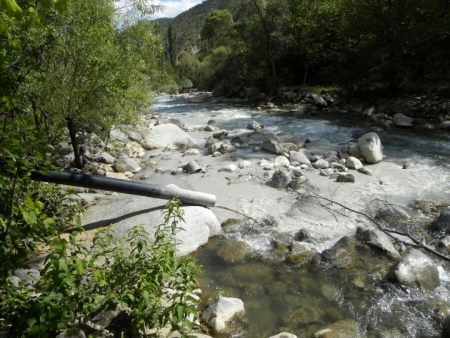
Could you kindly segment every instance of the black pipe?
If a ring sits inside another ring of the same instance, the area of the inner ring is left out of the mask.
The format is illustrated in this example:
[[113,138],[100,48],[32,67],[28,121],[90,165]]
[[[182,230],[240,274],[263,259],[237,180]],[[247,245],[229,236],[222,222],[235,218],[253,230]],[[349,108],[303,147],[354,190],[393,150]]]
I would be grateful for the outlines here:
[[98,176],[65,172],[49,171],[46,175],[34,173],[30,176],[33,180],[59,184],[69,185],[81,187],[111,191],[135,195],[164,199],[170,199],[178,195],[181,202],[193,205],[199,205],[211,207],[215,205],[216,199],[215,195],[181,189],[174,185],[162,186],[142,183]]

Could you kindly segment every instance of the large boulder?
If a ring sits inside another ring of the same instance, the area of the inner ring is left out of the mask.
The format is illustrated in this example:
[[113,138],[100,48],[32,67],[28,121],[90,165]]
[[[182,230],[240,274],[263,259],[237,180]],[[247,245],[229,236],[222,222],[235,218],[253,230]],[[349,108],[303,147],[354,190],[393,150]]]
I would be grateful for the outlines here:
[[123,173],[128,171],[134,173],[138,172],[142,169],[138,163],[133,159],[132,159],[125,155],[123,155],[116,159],[113,166],[114,166],[114,170],[117,172]]
[[362,155],[367,163],[377,163],[381,161],[383,157],[382,148],[381,142],[379,137],[376,133],[372,132],[366,134],[362,136],[358,139],[358,144]]
[[113,164],[115,160],[115,157],[106,152],[102,152],[95,155],[94,160],[98,161],[97,162],[109,164]]
[[297,162],[300,164],[305,164],[309,166],[311,166],[311,163],[308,156],[307,152],[301,150],[299,151],[291,151],[289,152],[289,156],[290,162]]
[[220,297],[203,312],[202,319],[212,330],[215,335],[222,337],[230,337],[241,336],[246,326],[245,312],[244,303],[239,298]]
[[376,248],[381,250],[385,252],[389,255],[394,258],[400,258],[399,254],[388,235],[387,235],[381,231],[376,229],[372,229],[366,230],[362,228],[358,228],[356,234],[356,238],[362,243]]
[[[117,237],[126,235],[130,229],[136,225],[142,225],[152,237],[155,232],[158,225],[164,223],[164,217],[163,213],[166,200],[121,194],[119,196],[106,198],[90,208],[85,212],[82,218],[82,224],[87,230],[102,227],[106,227],[112,224]],[[222,233],[219,221],[211,210],[206,208],[195,206],[187,206],[181,208],[184,213],[184,221],[178,224],[180,230],[176,235],[176,244],[179,256],[183,256],[198,249],[201,246],[208,242],[209,237],[218,235]]]
[[401,113],[398,113],[394,115],[392,120],[395,125],[399,127],[408,128],[409,128],[413,127],[413,123],[414,119],[405,115]]
[[264,126],[255,121],[251,121],[247,126],[247,129],[251,130],[258,131],[264,128]]
[[148,138],[154,141],[155,144],[161,147],[165,147],[171,144],[177,145],[178,147],[185,148],[190,148],[196,146],[196,141],[184,131],[174,124],[169,123],[155,126],[142,138]]
[[444,208],[440,215],[433,223],[432,228],[435,230],[450,233],[450,207],[445,207],[447,208]]
[[420,251],[416,249],[410,249],[408,253],[404,255],[399,263],[395,265],[390,274],[389,279],[399,284],[405,285],[409,287],[421,287],[421,288],[433,291],[440,285],[439,273],[437,268],[431,259]]
[[262,144],[262,148],[267,151],[272,153],[279,154],[283,154],[287,153],[287,150],[282,147],[279,143],[279,142],[273,139],[266,139]]

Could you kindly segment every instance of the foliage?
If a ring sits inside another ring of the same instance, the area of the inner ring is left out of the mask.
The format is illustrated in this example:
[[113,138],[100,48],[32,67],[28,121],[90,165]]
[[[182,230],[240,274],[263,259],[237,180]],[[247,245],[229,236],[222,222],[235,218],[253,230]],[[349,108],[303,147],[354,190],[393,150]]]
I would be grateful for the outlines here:
[[[172,331],[178,331],[185,335],[192,327],[193,320],[197,314],[197,298],[191,292],[196,285],[195,276],[199,271],[192,259],[179,259],[176,254],[175,242],[175,232],[180,231],[179,224],[184,220],[179,200],[175,199],[167,203],[165,213],[165,222],[157,227],[155,234],[151,236],[141,227],[135,227],[129,231],[128,236],[114,243],[115,232],[111,229],[99,229],[94,238],[92,248],[89,249],[75,241],[78,233],[72,233],[68,238],[52,235],[51,244],[52,250],[46,259],[46,263],[42,278],[31,290],[22,285],[17,288],[8,281],[3,280],[0,311],[11,326],[12,335],[50,337],[63,330],[76,331],[102,310],[113,308],[117,305],[131,309],[132,332],[143,331],[148,328],[161,327],[169,323]],[[125,334],[128,328],[123,328]]]

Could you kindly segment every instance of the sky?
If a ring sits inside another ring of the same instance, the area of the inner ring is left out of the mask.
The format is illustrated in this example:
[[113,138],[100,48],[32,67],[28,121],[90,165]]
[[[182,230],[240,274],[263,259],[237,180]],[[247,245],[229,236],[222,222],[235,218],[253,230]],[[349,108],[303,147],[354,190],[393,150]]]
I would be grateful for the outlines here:
[[[166,17],[172,18],[198,4],[202,3],[205,0],[153,0],[152,3],[155,4],[159,4],[163,6],[164,10],[156,13],[149,18],[151,19],[155,19],[159,18]],[[120,0],[117,6],[120,7],[127,3],[127,0]]]

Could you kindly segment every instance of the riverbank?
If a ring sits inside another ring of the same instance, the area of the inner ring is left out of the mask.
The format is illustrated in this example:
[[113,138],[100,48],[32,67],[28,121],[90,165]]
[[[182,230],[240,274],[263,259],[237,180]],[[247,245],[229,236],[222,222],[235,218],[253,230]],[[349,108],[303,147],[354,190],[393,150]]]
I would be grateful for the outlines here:
[[[205,267],[206,280],[202,279],[203,303],[209,305],[218,289],[225,291],[225,295],[244,298],[249,318],[250,336],[267,336],[287,324],[286,320],[292,312],[299,314],[296,320],[300,328],[309,327],[307,336],[324,327],[331,325],[333,321],[353,317],[347,310],[336,316],[320,311],[313,315],[318,324],[311,325],[304,313],[298,311],[298,305],[288,288],[285,296],[273,298],[273,287],[252,294],[272,298],[268,304],[251,297],[241,290],[254,290],[258,278],[267,278],[268,284],[274,278],[284,285],[290,285],[284,278],[292,278],[292,267],[300,268],[302,278],[319,279],[319,275],[346,280],[356,274],[372,276],[366,282],[364,297],[373,299],[368,306],[377,311],[378,298],[372,292],[387,281],[388,268],[396,262],[390,260],[384,261],[382,270],[367,268],[380,265],[376,261],[381,253],[366,252],[366,267],[358,265],[358,256],[349,257],[342,275],[336,276],[323,266],[344,264],[324,252],[340,246],[341,238],[354,238],[361,227],[373,229],[373,221],[365,215],[391,226],[397,231],[407,231],[420,235],[439,214],[447,202],[449,169],[445,156],[448,142],[441,138],[413,138],[420,147],[410,148],[411,139],[402,128],[399,134],[376,129],[384,146],[384,156],[381,162],[369,164],[358,154],[352,154],[362,159],[363,171],[357,161],[349,162],[350,149],[357,144],[342,141],[357,140],[368,129],[328,121],[316,116],[293,116],[270,111],[208,103],[190,104],[182,97],[171,98],[165,97],[156,105],[154,113],[147,115],[144,126],[137,130],[125,127],[111,132],[113,148],[103,148],[93,153],[91,167],[97,174],[157,184],[175,184],[181,188],[213,194],[217,197],[216,207],[189,212],[186,218],[187,231],[180,233],[179,239],[188,245],[179,248],[185,253],[207,244],[206,254],[196,253]],[[93,205],[83,216],[84,224],[101,226],[99,221],[111,223],[119,229],[141,223],[151,228],[158,221],[148,215],[158,211],[165,201],[116,194],[112,196],[96,195],[98,200],[89,199]],[[448,292],[446,268],[431,254],[440,272],[439,300],[446,299]],[[265,324],[259,321],[261,310],[274,302],[287,302],[285,308],[275,316],[269,311],[264,312]],[[319,283],[316,290],[314,281],[304,292],[325,292],[324,303],[308,303],[308,307],[326,307],[327,302],[334,303]],[[232,245],[227,249],[207,238],[218,234],[239,245],[239,250]],[[403,311],[425,313],[436,310],[433,304],[414,308],[402,305]],[[199,219],[200,210],[206,210],[208,221],[199,227],[191,227],[191,223]],[[350,286],[344,297],[354,297],[351,285],[363,285],[357,280],[349,280],[337,288]],[[417,320],[409,316],[407,332],[418,332],[412,323]],[[394,287],[379,295],[400,296]],[[356,243],[347,241],[344,250],[354,252]],[[358,240],[357,250],[366,250],[371,247]],[[281,273],[273,277],[267,267],[275,267]],[[246,269],[259,277],[255,280],[246,277]],[[306,254],[296,251],[299,245],[307,247]],[[337,180],[340,175],[350,178],[347,183]],[[357,325],[364,329],[368,321],[357,321]],[[436,332],[441,324],[433,324],[430,332]],[[301,334],[302,330],[291,328],[289,332]],[[300,233],[309,236],[309,240],[296,235]],[[337,310],[333,305],[330,309],[335,314]],[[221,273],[213,273],[220,266]],[[118,165],[125,161],[129,166]],[[429,157],[431,151],[438,155]],[[444,244],[440,252],[447,250]],[[399,240],[408,242],[404,236]],[[389,321],[386,316],[383,326]]]

